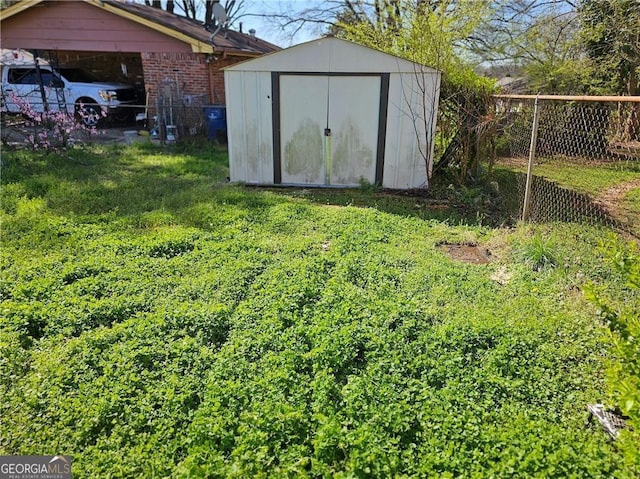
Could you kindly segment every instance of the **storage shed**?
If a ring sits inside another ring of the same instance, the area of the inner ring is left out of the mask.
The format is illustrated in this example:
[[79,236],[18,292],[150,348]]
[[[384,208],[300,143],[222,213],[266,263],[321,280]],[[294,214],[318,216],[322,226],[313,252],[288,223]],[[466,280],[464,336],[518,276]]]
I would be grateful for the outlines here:
[[399,189],[423,188],[428,186],[432,165],[433,146],[440,85],[439,71],[341,39],[325,37],[225,68],[230,172],[230,180],[249,184],[352,187],[365,183],[381,185],[386,188]]

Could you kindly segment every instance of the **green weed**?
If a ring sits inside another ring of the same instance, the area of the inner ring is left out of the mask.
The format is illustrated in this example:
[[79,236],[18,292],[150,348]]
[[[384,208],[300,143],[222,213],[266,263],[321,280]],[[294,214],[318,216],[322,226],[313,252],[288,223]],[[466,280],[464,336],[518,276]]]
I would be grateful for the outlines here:
[[360,189],[365,192],[371,193],[379,189],[377,185],[373,183],[372,183],[362,176],[359,180]]
[[557,266],[557,262],[554,241],[549,238],[544,238],[541,234],[537,233],[522,245],[518,251],[518,256],[529,266],[535,271],[539,271]]
[[[214,148],[161,150],[145,145],[117,150],[100,146],[86,151],[73,162],[58,157],[34,158],[17,151],[3,161],[0,334],[0,448],[3,454],[41,454],[44,450],[74,455],[74,473],[81,477],[604,477],[633,477],[625,458],[600,430],[585,428],[585,405],[606,396],[604,362],[617,360],[590,306],[578,292],[588,279],[610,291],[622,291],[622,275],[613,273],[596,246],[608,233],[600,228],[557,224],[494,230],[450,215],[453,210],[416,207],[417,198],[378,191],[269,190],[228,185],[225,152]],[[436,244],[474,242],[490,249],[495,263],[480,265],[459,263],[440,253]],[[544,266],[545,274],[535,273],[527,262]],[[497,270],[505,271],[501,283],[492,278]]]

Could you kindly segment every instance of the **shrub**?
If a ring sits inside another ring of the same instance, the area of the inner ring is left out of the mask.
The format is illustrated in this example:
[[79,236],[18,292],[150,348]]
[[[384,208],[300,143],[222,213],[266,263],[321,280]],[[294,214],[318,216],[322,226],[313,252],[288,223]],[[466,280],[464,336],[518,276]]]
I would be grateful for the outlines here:
[[586,289],[586,295],[597,307],[602,318],[608,325],[613,343],[616,359],[609,367],[608,376],[611,399],[627,418],[628,428],[620,434],[620,447],[632,470],[640,475],[640,308],[638,308],[638,296],[634,291],[640,290],[640,256],[635,247],[622,248],[613,244],[607,247],[607,253],[614,268],[623,275],[628,290],[623,298],[617,301],[606,297],[603,291],[590,284]]
[[[73,133],[79,134],[89,138],[98,132],[94,127],[88,127],[83,123],[84,110],[81,104],[77,114],[60,111],[51,111],[37,112],[26,99],[14,95],[11,100],[18,105],[19,111],[27,120],[26,126],[32,131],[25,135],[25,143],[32,149],[36,151],[54,151],[71,146]],[[107,116],[104,108],[101,112],[103,117]]]

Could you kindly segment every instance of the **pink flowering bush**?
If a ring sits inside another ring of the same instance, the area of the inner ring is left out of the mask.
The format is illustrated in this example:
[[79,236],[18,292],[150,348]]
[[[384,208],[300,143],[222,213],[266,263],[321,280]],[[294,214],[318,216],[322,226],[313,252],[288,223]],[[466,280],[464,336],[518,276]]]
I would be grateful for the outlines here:
[[[96,127],[86,125],[83,116],[86,114],[82,104],[76,112],[52,111],[37,112],[26,99],[13,95],[12,100],[18,107],[20,112],[27,120],[26,125],[31,132],[25,134],[25,143],[35,151],[55,151],[70,146],[75,138],[82,137],[86,140],[90,140],[92,136],[98,134]],[[106,111],[101,109],[101,117],[106,117]]]

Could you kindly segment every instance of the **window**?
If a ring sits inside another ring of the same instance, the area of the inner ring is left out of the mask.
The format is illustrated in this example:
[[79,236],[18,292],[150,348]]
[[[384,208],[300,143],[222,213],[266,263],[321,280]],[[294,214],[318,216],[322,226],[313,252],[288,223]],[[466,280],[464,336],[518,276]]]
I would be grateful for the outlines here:
[[[36,68],[11,68],[8,74],[8,82],[12,84],[25,84],[38,85],[38,78]],[[45,70],[41,70],[42,81],[44,86],[53,86],[55,77],[51,71]]]
[[9,83],[16,84],[20,84],[31,83],[27,77],[33,77],[35,80],[35,74],[34,76],[35,70],[33,69],[13,68],[9,70],[8,79]]

